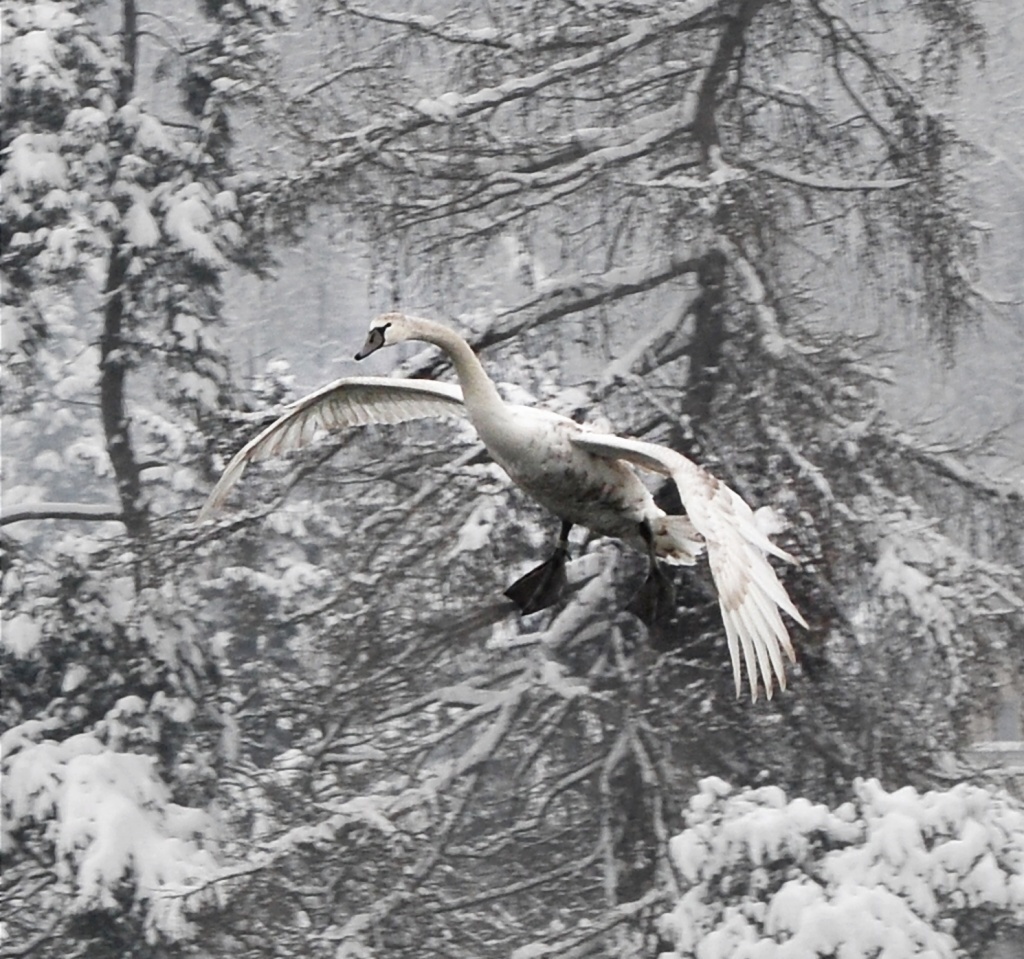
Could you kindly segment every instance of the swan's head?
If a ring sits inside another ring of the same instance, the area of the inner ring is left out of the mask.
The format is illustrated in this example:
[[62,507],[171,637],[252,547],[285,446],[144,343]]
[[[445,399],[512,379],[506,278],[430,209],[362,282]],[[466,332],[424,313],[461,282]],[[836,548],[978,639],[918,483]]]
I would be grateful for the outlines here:
[[355,360],[361,360],[383,347],[415,338],[416,332],[410,318],[400,313],[386,313],[376,317],[371,321],[368,331],[366,340],[362,348],[355,356]]

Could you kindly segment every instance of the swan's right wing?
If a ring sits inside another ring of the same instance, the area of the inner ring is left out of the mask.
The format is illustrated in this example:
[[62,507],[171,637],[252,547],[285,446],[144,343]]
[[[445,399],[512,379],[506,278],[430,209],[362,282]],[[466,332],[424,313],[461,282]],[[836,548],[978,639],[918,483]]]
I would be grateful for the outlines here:
[[200,512],[198,521],[205,521],[224,503],[249,463],[305,447],[318,432],[371,424],[389,424],[434,416],[465,416],[462,392],[457,385],[432,380],[377,377],[350,377],[337,380],[294,402],[282,415],[253,438],[231,459]]
[[741,694],[741,652],[746,665],[752,696],[756,701],[759,675],[769,699],[773,692],[773,672],[783,690],[787,683],[782,654],[795,661],[794,650],[780,614],[781,609],[801,625],[807,625],[764,556],[767,552],[793,563],[794,558],[774,544],[759,527],[752,511],[737,493],[701,467],[678,452],[650,442],[580,430],[571,437],[574,444],[599,456],[623,460],[673,478],[690,521],[706,541],[709,564],[717,589],[731,657],[737,695]]

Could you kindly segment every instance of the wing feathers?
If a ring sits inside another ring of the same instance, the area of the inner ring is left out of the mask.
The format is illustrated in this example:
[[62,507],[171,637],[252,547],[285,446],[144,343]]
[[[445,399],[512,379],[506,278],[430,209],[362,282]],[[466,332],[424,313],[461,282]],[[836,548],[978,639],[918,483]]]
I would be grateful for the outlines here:
[[351,377],[338,380],[296,401],[276,420],[245,445],[230,461],[200,512],[198,521],[206,520],[224,503],[249,463],[301,448],[309,444],[319,432],[378,423],[390,424],[433,416],[465,415],[461,390],[453,384],[421,379],[395,379],[383,377]]
[[757,700],[759,677],[768,698],[773,696],[775,679],[784,690],[786,683],[783,653],[793,662],[796,657],[779,609],[803,626],[807,626],[764,555],[768,552],[791,563],[796,560],[774,544],[758,525],[752,510],[734,491],[687,458],[673,450],[643,441],[584,431],[573,436],[573,443],[599,456],[623,460],[673,478],[691,522],[706,540],[709,563],[718,592],[738,696],[742,688],[741,655],[749,678],[752,699]]

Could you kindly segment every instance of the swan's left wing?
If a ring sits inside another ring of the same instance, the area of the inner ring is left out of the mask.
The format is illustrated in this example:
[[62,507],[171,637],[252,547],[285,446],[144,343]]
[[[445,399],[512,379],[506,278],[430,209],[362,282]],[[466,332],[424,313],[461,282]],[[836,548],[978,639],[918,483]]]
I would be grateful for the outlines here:
[[600,457],[625,460],[649,470],[671,476],[679,490],[680,497],[693,526],[704,536],[712,575],[719,594],[719,600],[728,639],[737,695],[742,687],[740,655],[742,651],[751,687],[752,699],[756,700],[758,674],[770,699],[773,693],[773,672],[783,690],[787,683],[782,653],[795,662],[795,654],[780,609],[806,628],[807,624],[794,605],[765,556],[766,551],[792,563],[794,558],[774,544],[758,526],[751,508],[733,490],[679,452],[652,443],[610,435],[582,431],[571,438],[576,445]]
[[389,424],[434,416],[465,416],[462,392],[457,385],[432,380],[379,377],[348,377],[333,382],[294,402],[282,415],[253,438],[231,459],[200,512],[198,522],[207,519],[224,503],[249,463],[306,446],[318,432],[376,423]]

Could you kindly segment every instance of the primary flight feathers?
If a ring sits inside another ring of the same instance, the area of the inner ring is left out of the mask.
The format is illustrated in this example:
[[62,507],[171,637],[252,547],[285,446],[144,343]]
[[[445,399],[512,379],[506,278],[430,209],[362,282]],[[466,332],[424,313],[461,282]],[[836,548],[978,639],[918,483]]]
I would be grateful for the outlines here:
[[418,379],[397,379],[381,377],[350,377],[337,380],[292,403],[282,415],[242,447],[225,469],[200,512],[198,521],[204,521],[222,506],[248,464],[305,447],[319,432],[372,424],[391,424],[435,416],[465,416],[461,389],[449,383]]

